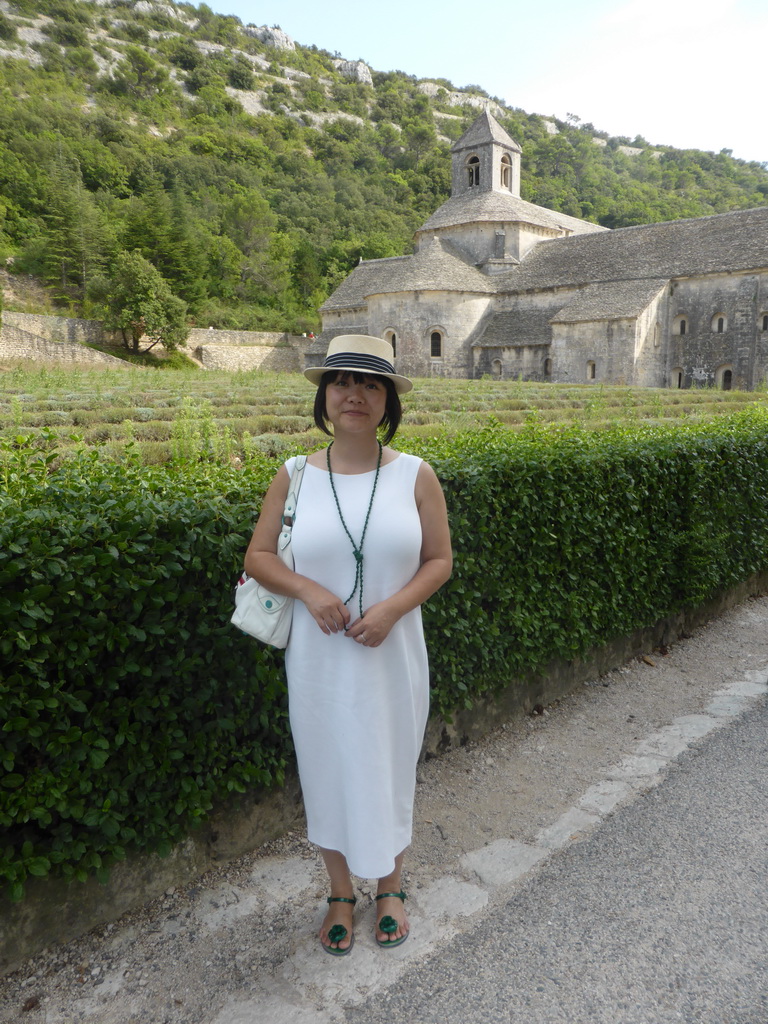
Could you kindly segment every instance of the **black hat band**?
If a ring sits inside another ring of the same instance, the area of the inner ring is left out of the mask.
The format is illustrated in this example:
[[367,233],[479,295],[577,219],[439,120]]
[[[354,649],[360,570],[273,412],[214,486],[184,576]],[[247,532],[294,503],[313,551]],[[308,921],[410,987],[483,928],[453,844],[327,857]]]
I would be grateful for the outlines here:
[[347,369],[351,366],[359,368],[361,372],[367,372],[375,374],[395,374],[394,368],[391,363],[381,357],[355,352],[337,353],[327,357],[323,365],[325,369],[331,369],[336,367]]

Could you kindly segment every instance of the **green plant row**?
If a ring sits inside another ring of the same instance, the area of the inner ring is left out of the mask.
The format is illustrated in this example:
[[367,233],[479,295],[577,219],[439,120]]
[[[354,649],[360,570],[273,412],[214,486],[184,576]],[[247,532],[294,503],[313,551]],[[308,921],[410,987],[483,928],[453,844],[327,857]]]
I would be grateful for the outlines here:
[[[17,368],[4,375],[0,406],[0,439],[22,434],[46,434],[51,445],[69,449],[82,440],[86,445],[103,446],[115,454],[134,440],[145,464],[164,463],[178,457],[180,448],[215,448],[239,459],[255,449],[271,456],[317,444],[320,436],[313,423],[311,390],[300,374],[251,371],[243,373],[173,373],[149,381],[146,372],[37,369]],[[617,423],[697,422],[734,412],[742,408],[768,404],[767,392],[718,391],[711,389],[635,389],[622,386],[559,385],[486,379],[467,381],[435,378],[416,380],[413,393],[406,397],[400,436],[415,438],[482,428],[495,419],[514,431],[525,430],[531,422],[556,424],[566,428],[575,423],[595,430]]]
[[[280,783],[291,754],[281,656],[237,633],[230,625],[231,589],[259,502],[278,461],[254,454],[240,466],[178,459],[164,467],[145,467],[134,457],[115,462],[85,448],[67,461],[19,438],[0,447],[0,712],[3,773],[0,783],[0,875],[19,899],[28,875],[101,876],[130,849],[168,850],[229,793]],[[608,640],[705,599],[768,566],[768,413],[755,409],[699,427],[558,431],[534,425],[516,436],[497,425],[451,438],[408,441],[402,446],[431,460],[446,490],[456,556],[453,578],[425,607],[435,711],[447,715],[558,657],[573,658]]]

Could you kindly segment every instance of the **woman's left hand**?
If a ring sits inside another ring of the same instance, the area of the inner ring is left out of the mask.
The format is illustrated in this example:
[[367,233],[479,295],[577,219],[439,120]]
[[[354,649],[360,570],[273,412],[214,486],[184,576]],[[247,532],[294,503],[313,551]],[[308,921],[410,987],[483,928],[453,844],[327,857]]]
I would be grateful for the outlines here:
[[399,617],[392,608],[387,606],[387,602],[380,602],[367,610],[362,618],[356,619],[346,630],[346,636],[363,646],[370,647],[378,647],[386,638]]

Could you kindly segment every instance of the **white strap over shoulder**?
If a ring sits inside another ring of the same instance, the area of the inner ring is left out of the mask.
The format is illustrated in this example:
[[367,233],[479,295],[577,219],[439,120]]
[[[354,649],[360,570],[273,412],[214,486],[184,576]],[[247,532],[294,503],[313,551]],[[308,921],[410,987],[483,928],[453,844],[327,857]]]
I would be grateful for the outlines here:
[[283,511],[281,532],[278,541],[278,551],[284,550],[290,542],[292,529],[296,514],[299,493],[307,460],[307,456],[301,455],[296,458]]

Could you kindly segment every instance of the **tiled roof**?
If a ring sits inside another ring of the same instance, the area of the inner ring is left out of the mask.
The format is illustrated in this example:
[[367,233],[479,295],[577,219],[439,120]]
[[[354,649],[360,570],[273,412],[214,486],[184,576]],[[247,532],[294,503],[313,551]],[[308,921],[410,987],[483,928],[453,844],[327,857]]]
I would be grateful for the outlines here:
[[669,279],[653,279],[651,280],[623,281],[591,284],[580,290],[573,300],[559,310],[552,318],[553,322],[570,323],[633,318],[639,316],[666,285]]
[[592,232],[604,233],[608,230],[602,226],[532,204],[507,192],[472,190],[450,198],[433,214],[419,230],[417,234],[443,228],[479,222],[528,223],[560,232],[564,230],[580,234]]
[[499,143],[518,152],[522,152],[521,148],[507,133],[486,108],[469,128],[457,141],[451,148],[452,153],[491,142]]
[[524,290],[632,279],[659,279],[768,268],[768,206],[707,217],[626,228],[577,237],[546,240],[535,246],[520,266],[499,275],[496,282],[499,292]]
[[562,295],[554,294],[546,305],[541,305],[541,297],[521,295],[516,302],[514,308],[498,312],[489,317],[479,335],[472,343],[473,347],[488,348],[546,345],[551,342],[551,324],[632,318],[639,316],[652,300],[667,283],[666,279],[616,282],[589,285],[580,290],[571,300],[564,303]]
[[373,283],[397,273],[399,267],[408,265],[412,256],[402,256],[360,262],[349,275],[329,297],[320,308],[321,312],[339,309],[360,308],[366,306],[366,295],[377,290]]
[[434,237],[411,256],[361,262],[321,307],[322,311],[365,306],[369,295],[411,291],[456,291],[472,293],[490,294],[496,291],[493,280],[469,263],[446,241]]
[[550,320],[560,310],[561,302],[543,307],[529,303],[524,303],[514,309],[495,313],[488,320],[484,330],[473,342],[473,347],[490,348],[527,346],[538,344],[545,345],[551,342]]

